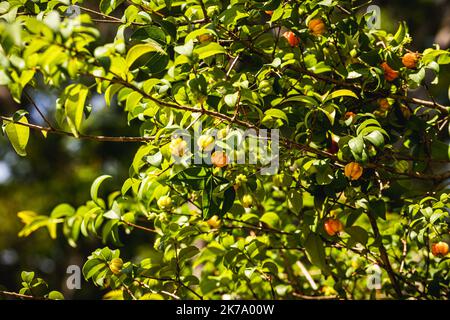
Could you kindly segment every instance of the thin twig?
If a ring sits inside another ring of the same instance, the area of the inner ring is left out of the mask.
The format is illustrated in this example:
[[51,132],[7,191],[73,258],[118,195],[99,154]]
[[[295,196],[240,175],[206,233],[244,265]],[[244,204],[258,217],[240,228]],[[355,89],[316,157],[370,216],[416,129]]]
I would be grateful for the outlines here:
[[41,297],[36,297],[31,295],[27,295],[14,292],[11,292],[0,290],[0,295],[2,295],[17,298],[32,300],[46,300],[45,298]]
[[80,10],[88,12],[96,15],[103,16],[105,18],[109,18],[109,19],[117,21],[122,23],[121,19],[120,19],[116,17],[112,16],[96,11],[89,8],[84,7],[77,5],[76,5]]
[[124,223],[129,226],[142,230],[152,233],[158,233],[158,231],[157,230],[146,227],[129,222],[130,221],[120,220]]
[[227,70],[226,77],[224,78],[228,79],[232,70],[233,70],[236,63],[239,59],[240,57],[240,53],[238,53],[230,65],[229,69]]
[[25,96],[30,101],[41,117],[46,123],[50,129],[55,130],[51,123],[50,122],[45,116],[38,106],[37,105],[32,97],[24,90],[23,92]]
[[369,211],[367,214],[374,233],[375,241],[379,241],[379,246],[380,256],[383,263],[382,265],[388,274],[389,278],[398,298],[402,298],[403,295],[400,287],[397,281],[395,272],[393,270],[388,256],[387,251],[382,242],[382,237],[380,233],[376,219]]

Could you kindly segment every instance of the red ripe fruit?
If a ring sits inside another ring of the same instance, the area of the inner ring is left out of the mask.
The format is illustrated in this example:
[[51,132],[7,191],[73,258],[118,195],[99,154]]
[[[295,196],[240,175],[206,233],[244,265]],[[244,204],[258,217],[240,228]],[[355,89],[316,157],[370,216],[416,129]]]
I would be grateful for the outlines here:
[[300,42],[300,40],[292,31],[288,31],[283,34],[283,35],[287,40],[290,46],[293,47],[297,47],[299,44]]

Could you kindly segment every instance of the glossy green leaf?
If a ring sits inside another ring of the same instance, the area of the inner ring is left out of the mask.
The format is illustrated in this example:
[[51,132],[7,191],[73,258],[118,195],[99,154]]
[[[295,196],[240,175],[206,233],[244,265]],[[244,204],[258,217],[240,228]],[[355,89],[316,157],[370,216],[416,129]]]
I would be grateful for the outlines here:
[[[13,122],[8,122],[5,127],[5,132],[11,144],[18,155],[23,156],[27,156],[26,148],[29,139],[30,131],[29,127]],[[28,124],[27,118],[23,115],[17,122]]]

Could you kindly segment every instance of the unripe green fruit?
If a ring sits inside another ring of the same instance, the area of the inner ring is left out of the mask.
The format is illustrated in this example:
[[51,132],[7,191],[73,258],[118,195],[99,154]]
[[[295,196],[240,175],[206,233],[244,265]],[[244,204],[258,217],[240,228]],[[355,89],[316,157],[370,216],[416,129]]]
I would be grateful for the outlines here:
[[397,172],[404,173],[408,171],[409,169],[409,165],[408,161],[404,160],[401,160],[394,163],[394,167]]
[[273,84],[271,81],[267,80],[262,80],[259,84],[258,88],[260,92],[267,95],[272,93],[273,91]]
[[157,204],[160,209],[165,210],[170,209],[172,205],[172,200],[170,196],[162,196],[162,197],[158,199]]
[[158,217],[158,218],[160,221],[161,222],[165,222],[167,221],[167,217],[166,213],[160,213]]
[[275,200],[279,200],[281,201],[285,200],[286,196],[285,192],[281,190],[275,190],[272,192],[272,196]]

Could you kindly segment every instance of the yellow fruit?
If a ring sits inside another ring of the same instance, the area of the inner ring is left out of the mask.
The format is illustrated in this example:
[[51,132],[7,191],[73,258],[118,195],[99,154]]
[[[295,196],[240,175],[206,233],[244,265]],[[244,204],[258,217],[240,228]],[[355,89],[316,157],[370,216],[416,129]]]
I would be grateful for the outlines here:
[[212,136],[208,135],[201,135],[198,139],[197,144],[201,151],[209,151],[213,149],[214,145],[214,139]]
[[345,166],[344,171],[346,177],[352,180],[357,180],[362,176],[363,170],[362,166],[359,164],[355,162],[350,162],[352,163],[349,163]]
[[207,219],[207,223],[211,228],[216,229],[220,226],[221,222],[221,221],[217,215],[212,216],[208,221]]
[[162,210],[166,210],[171,208],[172,204],[172,200],[170,196],[163,196],[159,198],[157,202],[158,207]]
[[402,62],[405,67],[409,69],[415,69],[419,60],[419,55],[416,53],[406,53],[402,58]]
[[247,176],[243,175],[244,174],[240,174],[236,177],[235,181],[235,185],[238,187],[239,187],[243,184],[247,182]]
[[120,273],[122,269],[123,263],[122,259],[120,258],[113,258],[109,264],[109,267],[112,273],[116,275]]
[[308,27],[311,33],[316,36],[319,36],[325,33],[326,29],[326,25],[324,23],[321,19],[313,19],[308,23]]
[[249,194],[247,194],[243,196],[242,200],[242,204],[244,208],[248,208],[252,206],[253,204],[253,197]]

